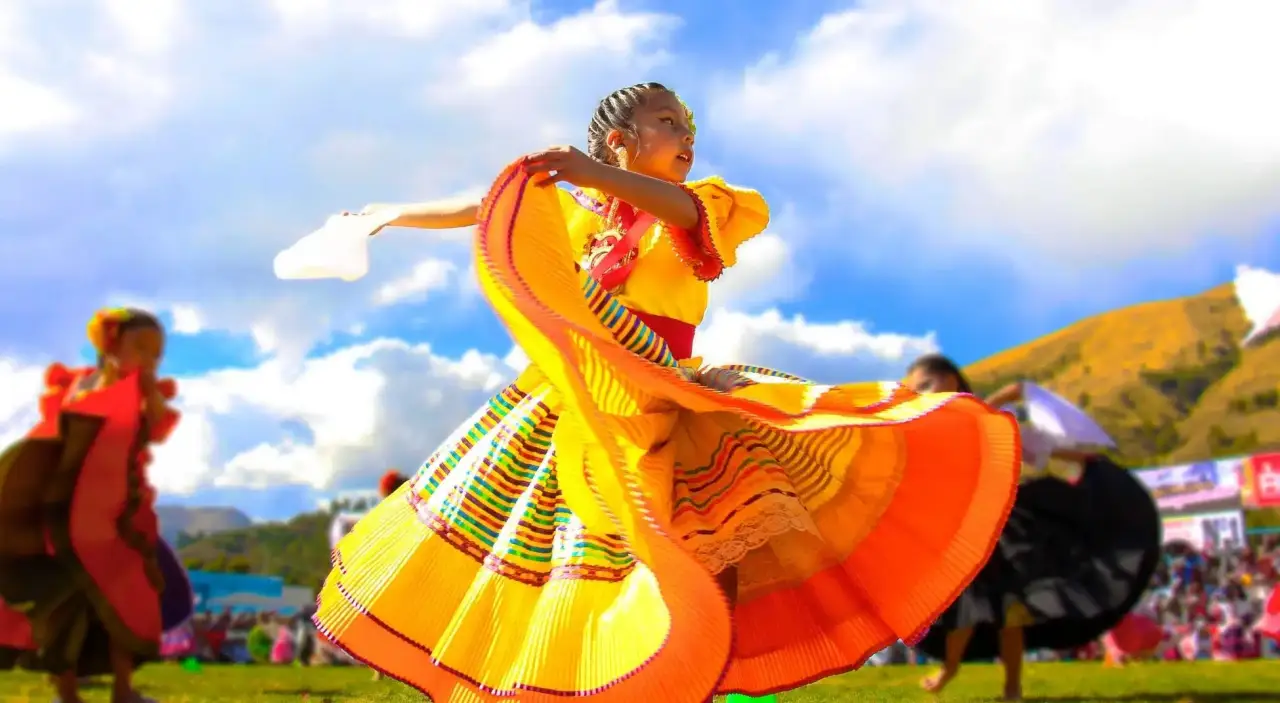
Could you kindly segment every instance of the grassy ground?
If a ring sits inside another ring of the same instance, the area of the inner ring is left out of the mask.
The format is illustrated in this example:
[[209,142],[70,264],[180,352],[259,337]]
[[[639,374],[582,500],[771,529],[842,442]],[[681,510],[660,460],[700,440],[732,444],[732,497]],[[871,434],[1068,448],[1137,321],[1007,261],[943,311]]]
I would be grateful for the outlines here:
[[[1026,674],[1027,700],[1057,703],[1083,703],[1091,701],[1123,701],[1127,703],[1261,703],[1280,700],[1280,662],[1270,661],[1241,663],[1143,664],[1120,670],[1103,669],[1097,664],[1031,664]],[[171,666],[148,666],[138,675],[140,688],[163,703],[205,703],[215,701],[236,701],[244,703],[308,700],[314,703],[368,701],[372,703],[422,701],[422,697],[391,681],[372,682],[368,670],[348,668],[303,669],[288,667],[211,666],[196,674]],[[783,703],[870,703],[935,700],[917,690],[916,683],[928,668],[900,666],[875,668],[829,680],[779,697]],[[974,666],[967,668],[942,697],[940,703],[995,700],[1001,684],[1000,670],[992,666]],[[40,678],[32,674],[0,673],[0,703],[48,702],[52,696]],[[108,689],[94,686],[86,691],[88,702],[102,703],[108,700]]]

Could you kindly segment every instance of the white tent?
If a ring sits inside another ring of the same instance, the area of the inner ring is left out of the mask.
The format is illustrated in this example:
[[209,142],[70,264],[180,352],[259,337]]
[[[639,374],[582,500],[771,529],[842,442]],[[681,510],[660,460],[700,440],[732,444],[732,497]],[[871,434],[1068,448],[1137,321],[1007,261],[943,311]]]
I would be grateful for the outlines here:
[[1246,316],[1253,326],[1242,342],[1247,345],[1258,341],[1272,332],[1280,329],[1280,275],[1266,270],[1242,265],[1238,267],[1234,284],[1236,295]]

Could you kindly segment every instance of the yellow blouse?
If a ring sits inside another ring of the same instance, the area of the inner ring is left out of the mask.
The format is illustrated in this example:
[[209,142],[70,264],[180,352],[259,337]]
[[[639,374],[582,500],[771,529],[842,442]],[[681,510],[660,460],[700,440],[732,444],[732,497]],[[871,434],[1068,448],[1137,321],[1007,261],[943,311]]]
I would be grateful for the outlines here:
[[[634,267],[621,291],[615,294],[620,303],[633,310],[675,319],[695,325],[702,321],[708,304],[708,282],[699,279],[677,253],[664,226],[658,223],[648,229],[640,241]],[[706,213],[708,234],[725,268],[736,264],[736,251],[741,244],[764,230],[769,222],[769,206],[758,192],[729,185],[718,176],[685,184],[701,202]],[[604,228],[604,204],[607,197],[595,190],[585,189],[574,191],[558,189],[572,249],[576,255],[585,248],[590,238],[601,233]]]

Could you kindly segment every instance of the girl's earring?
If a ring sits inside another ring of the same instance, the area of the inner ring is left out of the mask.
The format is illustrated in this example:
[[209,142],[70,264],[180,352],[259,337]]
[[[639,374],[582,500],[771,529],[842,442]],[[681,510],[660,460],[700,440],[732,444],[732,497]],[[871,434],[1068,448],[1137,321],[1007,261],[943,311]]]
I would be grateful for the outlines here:
[[626,170],[628,166],[628,156],[625,148],[618,148],[615,152],[616,160],[619,168]]

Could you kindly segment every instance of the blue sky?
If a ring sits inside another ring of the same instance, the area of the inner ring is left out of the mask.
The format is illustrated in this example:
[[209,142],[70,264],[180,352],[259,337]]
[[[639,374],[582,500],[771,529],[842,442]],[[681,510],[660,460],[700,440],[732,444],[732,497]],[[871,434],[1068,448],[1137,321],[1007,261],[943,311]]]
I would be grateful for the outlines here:
[[698,113],[698,175],[716,173],[766,194],[775,221],[717,288],[698,343],[709,359],[767,364],[826,381],[895,378],[915,355],[938,347],[966,363],[1115,306],[1192,293],[1230,281],[1239,263],[1280,271],[1280,99],[1260,92],[1280,54],[1267,32],[1280,9],[1267,0],[1149,0],[1083,6],[1063,0],[937,2],[933,0],[767,3],[730,0],[607,2],[269,0],[217,3],[194,0],[17,0],[0,8],[0,105],[0,119],[0,440],[27,428],[43,364],[84,355],[83,322],[99,305],[129,301],[163,311],[173,332],[166,370],[179,378],[186,421],[157,458],[152,477],[167,502],[237,505],[258,518],[284,517],[338,491],[367,488],[390,465],[410,470],[512,373],[511,343],[474,287],[466,233],[389,232],[374,245],[372,273],[359,283],[276,281],[271,257],[336,210],[481,192],[506,161],[551,143],[581,143],[594,102],[614,88],[649,79],[673,85]]

